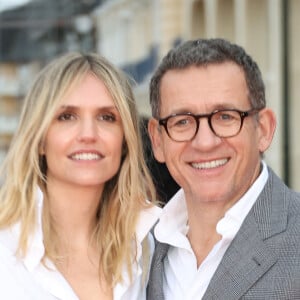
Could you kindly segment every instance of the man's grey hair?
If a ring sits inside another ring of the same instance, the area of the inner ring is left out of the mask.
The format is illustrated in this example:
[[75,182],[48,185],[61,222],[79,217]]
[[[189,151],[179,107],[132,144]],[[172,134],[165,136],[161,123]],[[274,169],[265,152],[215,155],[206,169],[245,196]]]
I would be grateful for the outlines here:
[[193,66],[206,66],[212,64],[220,64],[226,62],[232,62],[240,66],[244,73],[249,94],[248,97],[251,105],[253,109],[260,109],[266,107],[265,92],[265,88],[261,73],[257,64],[246,52],[242,47],[223,39],[200,39],[187,41],[177,47],[170,50],[159,65],[151,79],[150,86],[150,103],[153,117],[158,118],[160,117],[160,108],[161,104],[160,93],[160,87],[162,78],[168,70],[183,69]]

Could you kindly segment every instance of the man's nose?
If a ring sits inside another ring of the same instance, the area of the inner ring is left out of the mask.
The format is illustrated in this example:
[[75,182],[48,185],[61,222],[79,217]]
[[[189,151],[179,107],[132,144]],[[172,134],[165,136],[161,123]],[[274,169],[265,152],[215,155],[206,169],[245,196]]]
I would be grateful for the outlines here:
[[192,141],[192,144],[198,147],[202,147],[203,149],[207,149],[211,147],[216,145],[220,141],[219,137],[215,135],[212,129],[209,124],[208,118],[203,118],[199,119],[199,125],[198,130]]

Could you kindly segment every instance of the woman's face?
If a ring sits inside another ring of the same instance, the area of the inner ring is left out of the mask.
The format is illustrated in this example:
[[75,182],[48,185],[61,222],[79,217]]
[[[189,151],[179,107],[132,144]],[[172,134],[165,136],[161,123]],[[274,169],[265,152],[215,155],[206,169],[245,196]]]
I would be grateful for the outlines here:
[[102,189],[105,183],[117,173],[120,166],[124,134],[120,115],[115,105],[112,97],[102,81],[91,74],[89,74],[64,97],[47,132],[41,153],[46,156],[47,164],[47,182],[53,184],[76,186],[93,187]]

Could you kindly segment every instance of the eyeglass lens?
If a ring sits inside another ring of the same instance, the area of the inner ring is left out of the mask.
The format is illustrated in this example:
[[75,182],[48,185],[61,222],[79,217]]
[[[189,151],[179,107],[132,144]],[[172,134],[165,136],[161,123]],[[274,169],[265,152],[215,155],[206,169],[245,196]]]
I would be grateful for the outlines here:
[[218,111],[208,115],[196,115],[188,114],[178,115],[170,117],[167,121],[167,129],[169,134],[172,139],[179,141],[184,141],[192,139],[196,134],[198,130],[201,117],[202,118],[207,118],[210,127],[214,134],[220,137],[229,137],[237,134],[241,128],[242,120],[240,112],[232,110],[226,111]]

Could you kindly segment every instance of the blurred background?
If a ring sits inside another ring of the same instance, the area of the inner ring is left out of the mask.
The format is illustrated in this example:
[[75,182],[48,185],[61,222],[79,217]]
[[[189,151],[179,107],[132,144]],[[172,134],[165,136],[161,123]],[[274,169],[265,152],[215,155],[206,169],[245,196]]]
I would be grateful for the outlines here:
[[18,122],[19,113],[23,98],[38,71],[52,58],[65,52],[75,50],[96,52],[102,54],[133,77],[136,82],[134,89],[140,113],[145,118],[151,116],[148,101],[148,86],[151,75],[157,65],[168,50],[186,39],[222,37],[242,45],[257,62],[261,69],[266,86],[267,104],[277,113],[278,125],[273,145],[266,154],[265,159],[290,187],[300,190],[300,100],[300,0],[101,0],[0,0],[0,164],[5,156],[13,134]]

